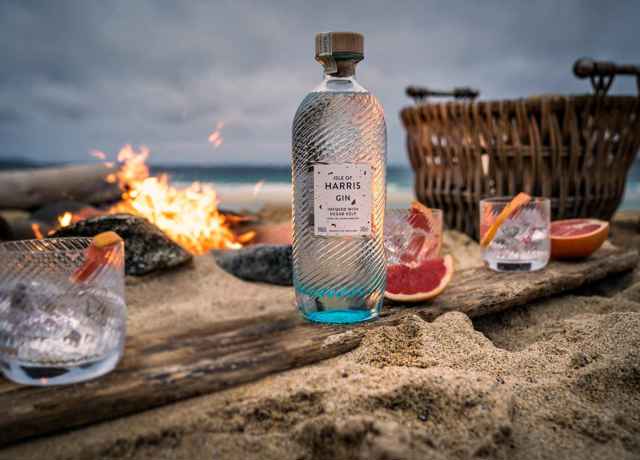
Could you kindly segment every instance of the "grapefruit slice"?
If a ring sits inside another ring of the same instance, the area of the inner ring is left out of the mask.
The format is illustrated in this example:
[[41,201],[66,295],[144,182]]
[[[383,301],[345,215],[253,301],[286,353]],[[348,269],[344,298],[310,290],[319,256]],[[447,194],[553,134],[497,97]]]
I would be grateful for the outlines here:
[[99,234],[94,237],[90,246],[88,247],[85,260],[82,266],[78,267],[71,276],[72,282],[82,282],[87,280],[101,267],[111,263],[116,265],[119,261],[116,255],[116,250],[119,244],[123,242],[122,238],[116,233],[112,231],[108,231]]
[[480,243],[482,247],[487,247],[492,241],[501,225],[514,213],[521,207],[526,204],[531,200],[531,196],[525,193],[521,192],[512,199],[504,208],[500,213],[492,224],[491,224],[483,235]]
[[551,257],[559,259],[568,259],[583,258],[587,257],[600,248],[608,236],[609,226],[608,222],[595,219],[579,219],[581,218],[555,221],[551,223],[550,234],[551,232]]
[[454,270],[453,265],[453,258],[449,255],[439,258],[426,260],[416,267],[412,267],[401,264],[395,264],[387,267],[387,285],[385,293],[385,297],[390,300],[402,302],[415,302],[424,301],[435,297],[441,293],[450,282]]

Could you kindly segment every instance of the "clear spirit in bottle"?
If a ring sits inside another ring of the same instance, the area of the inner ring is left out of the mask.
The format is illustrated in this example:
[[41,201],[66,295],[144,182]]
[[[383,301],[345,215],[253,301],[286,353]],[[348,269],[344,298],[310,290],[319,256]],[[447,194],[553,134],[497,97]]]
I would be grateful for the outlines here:
[[363,57],[363,35],[355,33],[336,32],[316,34],[316,59],[324,66],[324,81],[305,97],[295,115],[292,132],[293,225],[293,270],[297,307],[308,320],[327,323],[353,323],[378,317],[383,302],[386,279],[386,268],[383,241],[383,225],[386,191],[386,127],[382,108],[378,100],[355,80],[355,66]]

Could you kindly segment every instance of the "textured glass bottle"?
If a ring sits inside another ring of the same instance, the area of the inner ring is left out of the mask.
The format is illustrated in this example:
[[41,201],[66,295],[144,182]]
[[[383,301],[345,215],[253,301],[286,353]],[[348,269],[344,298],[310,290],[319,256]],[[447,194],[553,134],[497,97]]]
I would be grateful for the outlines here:
[[297,306],[305,317],[313,321],[332,323],[350,323],[368,320],[377,316],[382,305],[386,280],[386,268],[383,241],[383,225],[385,202],[386,129],[382,107],[376,99],[354,79],[355,65],[362,57],[362,35],[347,33],[329,33],[316,35],[316,58],[325,68],[324,81],[302,101],[295,116],[292,133],[293,223],[293,270]]

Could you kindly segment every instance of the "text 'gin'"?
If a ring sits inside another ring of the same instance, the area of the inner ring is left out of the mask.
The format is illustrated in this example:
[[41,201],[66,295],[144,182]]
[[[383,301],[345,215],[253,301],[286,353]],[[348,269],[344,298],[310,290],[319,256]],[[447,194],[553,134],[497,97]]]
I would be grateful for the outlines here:
[[363,35],[355,33],[320,33],[316,37],[316,59],[324,66],[324,81],[307,95],[298,108],[293,124],[292,135],[293,221],[293,267],[297,306],[305,317],[313,321],[333,323],[351,323],[372,319],[378,315],[383,301],[386,278],[385,254],[383,244],[383,225],[385,202],[386,132],[383,110],[377,99],[355,80],[355,66],[363,57]]

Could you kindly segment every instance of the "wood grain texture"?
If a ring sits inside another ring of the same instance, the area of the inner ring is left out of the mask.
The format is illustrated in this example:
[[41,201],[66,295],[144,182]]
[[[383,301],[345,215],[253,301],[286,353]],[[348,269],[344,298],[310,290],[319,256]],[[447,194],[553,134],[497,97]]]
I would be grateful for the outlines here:
[[181,330],[162,330],[141,334],[131,330],[124,359],[113,373],[95,381],[64,387],[35,388],[18,386],[5,381],[0,382],[0,445],[7,445],[36,436],[46,435],[127,415],[256,380],[265,376],[321,361],[349,351],[357,347],[366,331],[384,325],[395,324],[408,315],[417,314],[428,320],[449,311],[461,311],[473,316],[497,312],[569,290],[631,269],[638,264],[638,252],[609,249],[600,251],[589,259],[579,263],[553,263],[543,271],[526,274],[498,274],[485,269],[471,269],[457,273],[447,291],[433,303],[422,306],[385,308],[380,320],[358,326],[332,326],[304,323],[295,311],[288,314],[268,315],[247,319],[208,324],[197,329]]
[[30,209],[39,207],[62,200],[76,200],[89,204],[99,204],[118,199],[121,193],[117,184],[107,182],[105,177],[116,172],[118,167],[101,164],[94,165],[81,165],[41,168],[30,170],[6,171],[0,172],[0,208],[13,209]]

